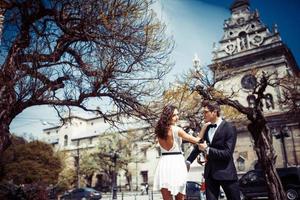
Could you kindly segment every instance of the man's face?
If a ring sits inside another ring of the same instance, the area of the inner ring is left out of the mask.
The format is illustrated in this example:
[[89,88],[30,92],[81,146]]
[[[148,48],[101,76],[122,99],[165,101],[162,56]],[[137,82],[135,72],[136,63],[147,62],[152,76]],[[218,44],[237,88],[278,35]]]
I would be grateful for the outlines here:
[[205,108],[204,106],[203,113],[205,123],[210,122],[214,123],[216,121],[217,117],[217,111],[210,111],[207,106]]

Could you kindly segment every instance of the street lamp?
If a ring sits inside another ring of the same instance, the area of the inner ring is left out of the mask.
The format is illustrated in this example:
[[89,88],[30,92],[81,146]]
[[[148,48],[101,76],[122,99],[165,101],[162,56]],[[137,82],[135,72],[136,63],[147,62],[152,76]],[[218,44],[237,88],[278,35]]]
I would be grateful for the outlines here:
[[114,164],[113,178],[112,189],[112,199],[115,200],[117,199],[117,175],[116,168],[117,160],[119,157],[118,153],[115,152],[110,154],[112,155],[110,156]]
[[121,174],[119,172],[118,177],[119,183],[118,188],[119,186],[119,192],[121,192],[122,191],[121,186]]
[[274,135],[276,139],[280,139],[282,146],[283,155],[284,159],[284,163],[283,163],[285,168],[287,168],[288,159],[287,156],[285,140],[286,137],[290,137],[290,131],[289,127],[286,126],[286,125],[279,127],[279,130],[275,129],[277,128],[272,128],[271,131],[272,135]]

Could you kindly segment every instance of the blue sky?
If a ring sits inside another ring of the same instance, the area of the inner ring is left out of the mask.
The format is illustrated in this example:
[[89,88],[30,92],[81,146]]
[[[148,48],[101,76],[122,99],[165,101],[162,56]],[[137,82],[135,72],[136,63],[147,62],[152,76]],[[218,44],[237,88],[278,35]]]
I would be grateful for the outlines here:
[[[175,64],[174,68],[166,78],[166,83],[174,81],[176,76],[180,76],[190,68],[192,67],[192,60],[195,53],[197,53],[203,65],[210,64],[213,42],[218,43],[223,34],[223,24],[224,20],[230,17],[230,12],[229,8],[234,0],[159,0],[154,7],[158,14],[159,19],[166,23],[168,30],[167,34],[173,35],[175,42],[175,48],[172,54],[172,59]],[[273,24],[277,23],[282,39],[288,46],[294,55],[299,66],[300,60],[300,43],[298,37],[300,34],[300,16],[298,13],[300,9],[300,0],[250,0],[252,10],[258,9],[263,23],[272,29]],[[20,135],[25,134],[31,136],[41,135],[42,129],[51,126],[51,123],[57,123],[57,118],[55,113],[46,106],[41,106],[27,109],[16,118],[11,125],[11,131]]]
[[[203,65],[208,65],[211,61],[212,46],[215,41],[216,45],[223,35],[223,23],[225,19],[229,18],[231,14],[229,9],[231,4],[233,3],[233,0],[160,0],[160,7],[162,14],[162,19],[166,24],[170,32],[174,37],[176,45],[172,55],[173,59],[176,63],[174,69],[169,75],[168,79],[173,80],[175,76],[179,76],[190,67],[192,66],[192,60],[195,53],[197,53]],[[271,31],[275,22],[278,26],[278,29],[283,41],[292,51],[298,63],[300,63],[300,42],[297,41],[300,34],[300,15],[296,13],[300,10],[300,0],[288,0],[284,1],[280,0],[250,0],[250,6],[252,10],[258,9],[262,21]]]

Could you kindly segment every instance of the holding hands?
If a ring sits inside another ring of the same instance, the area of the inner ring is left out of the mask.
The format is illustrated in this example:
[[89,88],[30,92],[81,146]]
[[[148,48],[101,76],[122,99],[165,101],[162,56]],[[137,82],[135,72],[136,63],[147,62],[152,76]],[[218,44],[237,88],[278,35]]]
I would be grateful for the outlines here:
[[203,142],[198,144],[198,146],[199,150],[204,151],[206,150],[208,146],[206,142],[207,141],[203,141]]

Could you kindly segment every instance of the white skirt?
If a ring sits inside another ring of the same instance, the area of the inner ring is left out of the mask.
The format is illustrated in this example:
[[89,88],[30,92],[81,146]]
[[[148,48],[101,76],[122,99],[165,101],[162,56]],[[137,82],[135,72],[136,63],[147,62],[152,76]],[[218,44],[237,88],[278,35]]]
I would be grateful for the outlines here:
[[180,154],[174,155],[165,155],[161,156],[159,161],[155,172],[154,179],[153,189],[154,191],[158,191],[164,188],[168,189],[171,193],[172,195],[176,195],[179,193],[185,194],[186,183],[187,179],[187,174],[188,174],[185,162],[184,156]]

